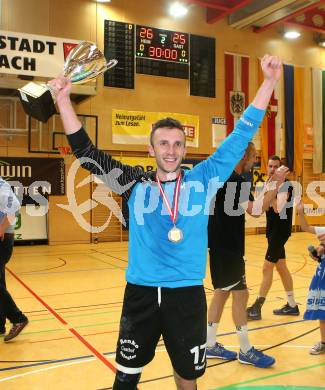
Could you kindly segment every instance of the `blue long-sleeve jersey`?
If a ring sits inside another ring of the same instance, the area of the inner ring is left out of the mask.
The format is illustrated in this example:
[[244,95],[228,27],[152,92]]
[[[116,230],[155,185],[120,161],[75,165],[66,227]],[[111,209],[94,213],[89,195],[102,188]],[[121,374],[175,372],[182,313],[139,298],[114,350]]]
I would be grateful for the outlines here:
[[[173,224],[160,195],[154,173],[145,173],[139,169],[122,164],[103,152],[94,147],[83,128],[68,137],[73,151],[80,160],[82,166],[98,176],[114,191],[122,195],[128,201],[129,213],[129,250],[128,267],[126,273],[126,280],[131,283],[141,285],[173,288],[196,285],[201,285],[205,276],[207,249],[207,229],[210,201],[217,191],[229,177],[236,165],[242,157],[249,142],[252,138],[264,116],[264,111],[250,105],[238,121],[234,130],[208,159],[196,165],[193,169],[182,172],[182,182],[180,191],[179,210],[176,225],[183,233],[184,239],[176,244],[168,240],[168,233]],[[163,183],[164,191],[172,205],[175,185],[175,181]]]

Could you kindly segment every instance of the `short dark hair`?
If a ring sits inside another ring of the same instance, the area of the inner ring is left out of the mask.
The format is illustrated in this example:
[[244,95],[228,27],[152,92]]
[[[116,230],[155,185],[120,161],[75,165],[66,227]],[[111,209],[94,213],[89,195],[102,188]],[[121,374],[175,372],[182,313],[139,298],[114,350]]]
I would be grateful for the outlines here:
[[177,120],[173,118],[168,117],[160,120],[159,120],[153,124],[152,129],[150,135],[150,143],[153,147],[153,139],[154,133],[157,129],[162,128],[170,128],[168,129],[176,128],[182,131],[184,134],[185,139],[186,139],[186,135],[183,127],[181,123]]
[[281,164],[281,160],[280,157],[276,155],[273,155],[269,157],[269,160],[276,161],[280,161]]

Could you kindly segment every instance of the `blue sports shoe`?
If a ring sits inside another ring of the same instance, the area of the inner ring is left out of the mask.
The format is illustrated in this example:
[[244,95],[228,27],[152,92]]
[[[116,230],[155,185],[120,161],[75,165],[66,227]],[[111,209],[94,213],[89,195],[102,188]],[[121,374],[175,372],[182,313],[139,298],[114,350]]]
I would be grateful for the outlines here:
[[253,346],[247,353],[243,353],[241,350],[239,353],[239,357],[238,359],[240,363],[246,364],[250,364],[260,368],[266,368],[271,366],[275,363],[275,359],[271,356],[267,355],[260,351],[255,349]]
[[291,307],[287,302],[282,308],[273,310],[273,314],[278,315],[284,315],[299,316],[300,314],[299,309],[297,304],[295,307]]
[[209,360],[209,358],[215,358],[227,360],[233,360],[237,359],[237,352],[232,351],[228,350],[220,343],[216,342],[214,346],[209,348],[208,346],[206,352],[206,356]]

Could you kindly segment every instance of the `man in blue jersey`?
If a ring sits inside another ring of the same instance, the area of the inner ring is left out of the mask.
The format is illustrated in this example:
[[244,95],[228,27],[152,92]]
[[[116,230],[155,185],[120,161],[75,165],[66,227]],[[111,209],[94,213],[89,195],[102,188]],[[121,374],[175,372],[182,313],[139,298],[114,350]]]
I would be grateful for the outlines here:
[[203,375],[206,365],[206,301],[203,286],[206,268],[207,246],[207,228],[211,198],[228,178],[241,157],[263,118],[272,92],[281,74],[281,61],[276,57],[265,55],[261,62],[264,80],[252,103],[238,121],[233,132],[209,158],[187,171],[181,171],[181,163],[186,151],[184,130],[179,122],[171,118],[161,120],[154,124],[151,134],[149,152],[157,160],[157,172],[145,172],[140,169],[124,165],[98,149],[91,142],[74,111],[69,97],[71,85],[67,79],[59,77],[50,83],[57,96],[57,103],[68,139],[74,153],[84,168],[97,175],[114,191],[122,195],[129,204],[129,256],[126,274],[127,284],[124,299],[116,354],[117,370],[113,390],[136,389],[144,366],[153,359],[159,338],[163,336],[165,345],[173,366],[176,386],[181,390],[195,390],[197,378]]
[[16,214],[20,208],[20,205],[9,184],[0,176],[0,334],[4,335],[6,331],[5,325],[7,318],[13,324],[9,332],[4,337],[5,342],[9,341],[16,337],[24,328],[29,323],[27,318],[16,305],[8,290],[7,291],[5,276],[5,266],[11,258],[14,242],[14,227],[16,218]]

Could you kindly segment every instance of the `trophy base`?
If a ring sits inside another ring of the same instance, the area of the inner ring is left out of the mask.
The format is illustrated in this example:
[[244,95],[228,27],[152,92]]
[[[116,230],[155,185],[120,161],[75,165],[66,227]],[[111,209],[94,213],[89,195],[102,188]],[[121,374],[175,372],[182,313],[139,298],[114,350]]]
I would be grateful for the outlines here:
[[50,90],[47,88],[34,83],[29,83],[23,87],[19,89],[19,96],[25,113],[40,121],[46,123],[53,114],[57,113],[56,109]]

